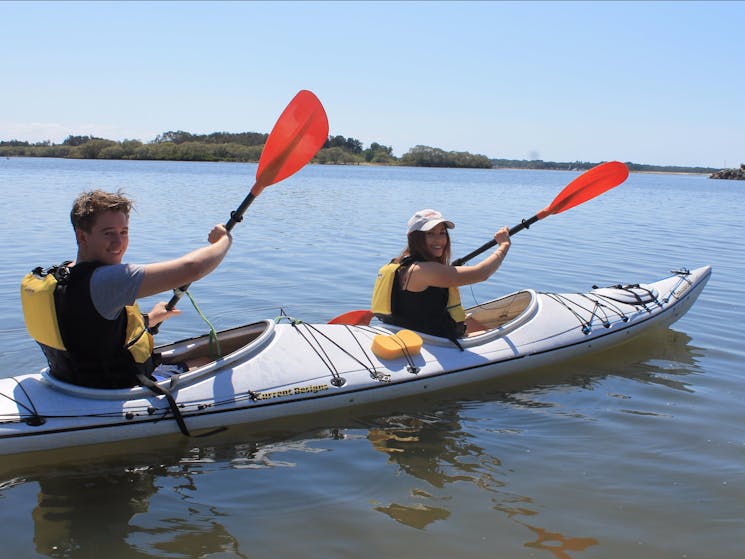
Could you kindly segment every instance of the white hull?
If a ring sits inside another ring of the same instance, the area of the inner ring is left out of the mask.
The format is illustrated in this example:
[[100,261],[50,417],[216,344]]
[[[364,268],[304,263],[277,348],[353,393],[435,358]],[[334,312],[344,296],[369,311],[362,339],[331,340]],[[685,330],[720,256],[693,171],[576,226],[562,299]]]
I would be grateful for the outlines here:
[[[513,374],[617,345],[654,327],[665,327],[680,318],[693,304],[711,275],[711,268],[707,266],[632,289],[604,288],[581,294],[536,293],[531,290],[518,292],[468,310],[490,329],[462,340],[463,351],[445,339],[423,335],[424,343],[419,354],[388,360],[378,359],[370,349],[374,335],[397,332],[397,328],[374,322],[372,326],[354,326],[263,321],[220,333],[223,358],[162,382],[177,400],[186,425],[191,432],[317,412],[393,399]],[[142,387],[118,390],[87,389],[62,383],[43,372],[0,379],[0,455],[117,441],[176,433],[180,431],[165,399]],[[166,360],[181,361],[203,356],[207,350],[206,337],[187,340],[162,348]]]

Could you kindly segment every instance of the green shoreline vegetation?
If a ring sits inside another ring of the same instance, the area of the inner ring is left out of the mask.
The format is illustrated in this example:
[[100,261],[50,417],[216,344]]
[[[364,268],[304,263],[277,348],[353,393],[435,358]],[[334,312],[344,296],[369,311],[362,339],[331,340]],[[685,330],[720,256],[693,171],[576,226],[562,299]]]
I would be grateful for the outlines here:
[[[60,144],[54,144],[49,141],[33,143],[16,140],[0,141],[0,157],[45,157],[86,159],[250,162],[258,162],[268,134],[254,132],[197,134],[181,131],[170,131],[159,135],[152,141],[147,143],[137,140],[116,141],[92,136],[69,136]],[[321,164],[352,165],[364,164],[462,168],[498,168],[584,171],[601,162],[557,162],[533,160],[493,159],[484,155],[450,151],[422,145],[415,146],[399,158],[393,155],[391,147],[374,142],[366,149],[358,139],[336,135],[329,138],[312,162]],[[627,162],[630,172],[712,173],[720,170],[714,168],[647,165]]]

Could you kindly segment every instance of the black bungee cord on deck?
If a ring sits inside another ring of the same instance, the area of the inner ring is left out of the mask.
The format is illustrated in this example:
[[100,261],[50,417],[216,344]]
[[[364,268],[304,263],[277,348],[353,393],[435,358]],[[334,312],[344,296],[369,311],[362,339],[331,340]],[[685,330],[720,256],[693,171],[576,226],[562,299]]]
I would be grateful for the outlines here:
[[[30,396],[23,385],[14,376],[13,379],[26,397],[28,405],[16,399],[11,397],[4,393],[1,393],[4,397],[8,399],[30,414],[30,417],[22,418],[18,417],[20,421],[24,421],[28,425],[34,427],[43,425],[47,420],[39,414]],[[4,421],[0,421],[1,424]]]
[[[346,348],[342,346],[313,325],[290,317],[282,309],[281,314],[277,321],[287,318],[290,323],[321,360],[328,369],[332,376],[332,385],[339,387],[344,385],[346,381],[340,374],[321,342],[321,338],[332,345],[369,372],[373,379],[385,382],[389,381],[388,375],[381,375],[377,370],[370,356],[354,333],[353,328],[367,332],[381,333],[370,327],[355,326],[345,325],[347,330],[354,339],[363,354],[369,363],[369,365],[365,363]],[[305,327],[307,334],[303,332],[302,327]]]

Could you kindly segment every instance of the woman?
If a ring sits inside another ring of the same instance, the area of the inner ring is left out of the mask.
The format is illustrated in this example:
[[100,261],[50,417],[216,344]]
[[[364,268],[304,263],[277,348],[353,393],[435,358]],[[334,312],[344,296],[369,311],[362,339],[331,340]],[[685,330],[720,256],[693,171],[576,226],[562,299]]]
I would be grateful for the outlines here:
[[458,287],[484,281],[498,269],[510,247],[509,231],[506,226],[493,235],[499,246],[492,254],[475,266],[450,266],[450,241],[448,229],[454,229],[454,223],[445,219],[440,212],[430,209],[417,211],[408,222],[407,246],[400,256],[380,270],[373,295],[373,313],[385,322],[426,333],[455,340],[465,334],[482,329],[475,321],[467,319],[460,303]]

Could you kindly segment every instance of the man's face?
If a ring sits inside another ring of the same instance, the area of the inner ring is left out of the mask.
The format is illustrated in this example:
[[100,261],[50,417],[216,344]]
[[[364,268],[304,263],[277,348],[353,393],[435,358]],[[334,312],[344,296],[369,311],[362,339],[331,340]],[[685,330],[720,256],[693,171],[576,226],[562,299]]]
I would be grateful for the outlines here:
[[98,216],[90,232],[76,230],[79,248],[79,253],[83,261],[96,261],[106,264],[120,264],[128,246],[128,218],[123,212],[108,211]]

